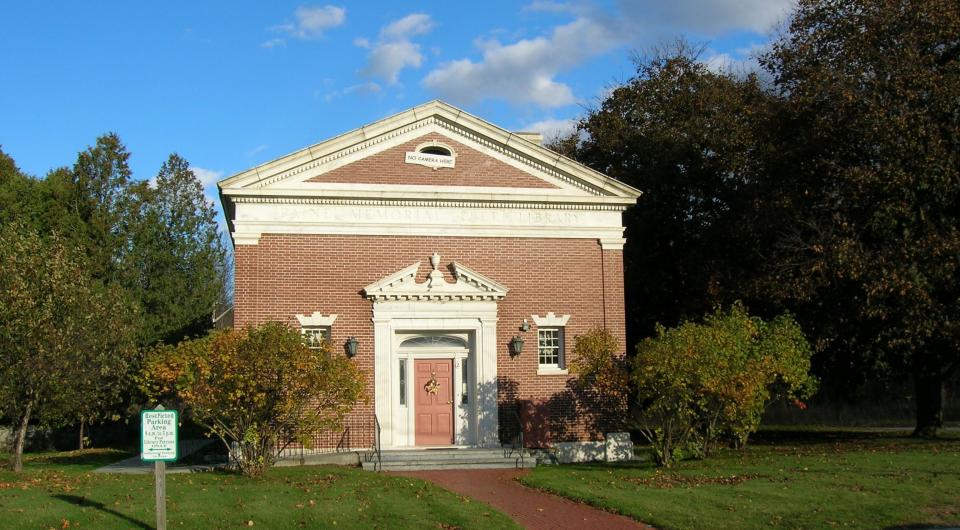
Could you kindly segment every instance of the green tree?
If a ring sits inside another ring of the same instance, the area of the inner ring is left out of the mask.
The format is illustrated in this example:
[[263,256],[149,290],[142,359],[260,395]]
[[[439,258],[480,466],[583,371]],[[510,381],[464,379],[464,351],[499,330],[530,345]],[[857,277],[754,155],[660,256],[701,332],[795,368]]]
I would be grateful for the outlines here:
[[10,223],[15,221],[33,227],[38,226],[40,214],[42,210],[38,196],[37,183],[34,179],[23,173],[10,156],[0,150],[0,224]]
[[155,187],[148,187],[145,183],[133,188],[131,204],[137,204],[137,209],[128,216],[132,244],[128,255],[129,266],[124,283],[138,294],[144,318],[140,342],[148,345],[160,341],[175,343],[188,336],[195,336],[209,329],[211,316],[222,290],[224,279],[225,250],[219,234],[214,207],[205,200],[202,186],[185,159],[173,153],[162,166],[156,178]]
[[76,161],[69,173],[57,172],[56,184],[61,186],[55,191],[59,205],[67,210],[67,214],[80,221],[75,234],[79,243],[83,245],[88,256],[92,275],[107,282],[117,281],[123,273],[126,265],[126,253],[130,236],[128,222],[132,199],[130,188],[132,174],[128,164],[130,153],[115,133],[109,133],[99,137],[94,145],[79,153]]
[[776,114],[777,103],[756,77],[712,72],[698,59],[700,51],[682,41],[649,57],[636,57],[637,76],[617,88],[580,122],[578,134],[587,133],[584,141],[561,140],[554,146],[593,168],[644,191],[638,205],[624,213],[628,244],[624,251],[628,330],[628,343],[632,344],[653,332],[657,321],[670,325],[704,314],[717,303],[729,303],[745,295],[741,283],[756,274],[759,262],[759,231],[767,225],[754,199],[763,170],[766,131]]
[[[186,336],[201,334],[211,326],[210,317],[223,287],[225,251],[218,232],[213,207],[204,200],[202,187],[184,159],[172,154],[158,174],[155,187],[132,181],[128,163],[129,153],[116,134],[106,134],[81,153],[72,167],[54,169],[43,179],[35,179],[21,172],[11,157],[0,151],[0,224],[15,223],[53,244],[79,251],[87,281],[107,286],[110,292],[120,297],[125,289],[131,308],[106,320],[125,334],[128,323],[136,327],[138,344],[145,347],[160,341],[175,342]],[[118,372],[114,369],[135,369],[134,365],[112,365],[101,373],[75,374],[70,385],[87,397],[73,408],[72,420],[79,423],[82,448],[85,425],[114,415],[120,399],[130,399],[131,374]],[[85,353],[91,356],[112,354],[110,348]],[[135,322],[129,317],[134,313],[140,317]],[[106,367],[98,361],[89,366]]]
[[0,411],[15,422],[14,467],[15,472],[22,471],[22,454],[28,426],[33,418],[41,424],[56,425],[76,419],[75,413],[89,403],[96,403],[97,409],[111,405],[118,395],[110,385],[113,381],[109,374],[122,373],[132,357],[134,349],[131,318],[135,313],[122,292],[99,284],[88,276],[85,262],[79,252],[55,233],[43,238],[22,224],[8,223],[0,227]]
[[271,465],[281,450],[293,441],[309,446],[317,432],[341,429],[343,418],[362,397],[363,377],[356,365],[343,355],[332,355],[323,343],[319,349],[307,348],[297,330],[280,323],[268,323],[255,328],[216,331],[203,338],[183,341],[177,346],[160,345],[147,357],[141,377],[142,389],[157,402],[177,402],[189,411],[194,419],[222,441],[243,473],[257,476]]
[[916,435],[934,435],[941,429],[943,384],[960,366],[960,142],[960,4],[950,0],[800,0],[788,28],[763,60],[786,104],[782,128],[791,134],[778,144],[791,169],[777,176],[786,220],[780,223],[781,235],[770,252],[771,274],[763,287],[768,294],[794,306],[811,327],[835,365],[847,365],[872,374],[912,374],[916,390]]

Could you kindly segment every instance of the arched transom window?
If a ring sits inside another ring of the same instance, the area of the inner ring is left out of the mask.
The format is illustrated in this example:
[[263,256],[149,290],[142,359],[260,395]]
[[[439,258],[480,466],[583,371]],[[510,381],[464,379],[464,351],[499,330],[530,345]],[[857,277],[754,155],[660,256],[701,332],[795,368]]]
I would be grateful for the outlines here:
[[446,335],[427,335],[425,336],[418,336],[409,338],[403,341],[400,345],[401,348],[414,348],[429,347],[434,348],[438,347],[459,348],[457,349],[467,348],[467,342],[463,339],[458,337]]

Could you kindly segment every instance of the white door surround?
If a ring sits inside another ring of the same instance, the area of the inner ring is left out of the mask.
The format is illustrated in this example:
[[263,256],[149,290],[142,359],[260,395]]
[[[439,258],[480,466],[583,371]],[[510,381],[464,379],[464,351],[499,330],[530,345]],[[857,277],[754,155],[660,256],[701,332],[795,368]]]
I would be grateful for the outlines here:
[[[413,368],[411,358],[453,358],[456,413],[454,417],[455,441],[459,446],[499,447],[497,399],[497,301],[506,296],[506,288],[456,262],[452,264],[456,283],[447,283],[438,269],[440,255],[434,254],[430,261],[434,268],[427,281],[419,284],[415,280],[420,263],[416,263],[367,287],[364,294],[373,301],[375,411],[381,426],[381,444],[385,449],[414,446],[413,409]],[[422,337],[448,337],[444,344],[410,346],[409,338]],[[406,362],[406,404],[401,404],[400,361]],[[467,401],[463,404],[463,363],[467,363]],[[453,347],[456,340],[460,341],[461,347]]]

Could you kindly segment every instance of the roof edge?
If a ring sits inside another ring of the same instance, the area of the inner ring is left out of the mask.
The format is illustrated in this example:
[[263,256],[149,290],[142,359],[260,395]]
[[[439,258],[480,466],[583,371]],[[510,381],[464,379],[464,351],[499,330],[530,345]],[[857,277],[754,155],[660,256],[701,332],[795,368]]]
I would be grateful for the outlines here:
[[241,187],[251,185],[298,166],[347,148],[395,129],[432,116],[437,116],[452,123],[464,126],[508,147],[524,156],[532,158],[555,170],[583,181],[596,188],[623,198],[631,198],[635,202],[642,193],[636,189],[527,139],[518,133],[511,132],[439,100],[433,100],[428,102],[336,136],[227,177],[217,182],[218,189]]

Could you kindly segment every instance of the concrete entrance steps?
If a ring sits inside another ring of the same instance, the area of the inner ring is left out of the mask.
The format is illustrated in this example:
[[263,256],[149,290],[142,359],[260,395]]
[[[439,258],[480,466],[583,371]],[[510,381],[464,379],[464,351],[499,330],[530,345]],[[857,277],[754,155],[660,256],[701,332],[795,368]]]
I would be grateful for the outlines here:
[[[431,449],[387,450],[381,453],[381,470],[386,471],[452,470],[459,469],[486,469],[531,468],[536,466],[536,459],[526,453],[522,459],[519,454],[508,449],[454,448]],[[363,458],[362,469],[376,471],[375,456],[371,459]]]

